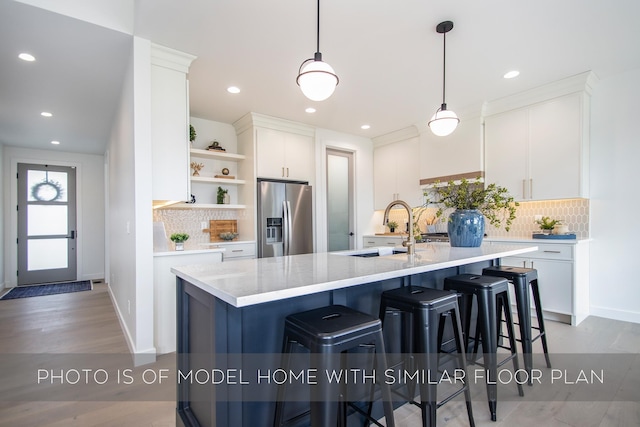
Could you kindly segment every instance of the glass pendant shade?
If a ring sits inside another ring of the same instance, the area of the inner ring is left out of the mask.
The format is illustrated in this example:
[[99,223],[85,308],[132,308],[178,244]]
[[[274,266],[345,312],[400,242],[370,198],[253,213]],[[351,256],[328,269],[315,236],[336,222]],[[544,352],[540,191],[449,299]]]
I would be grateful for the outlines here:
[[443,109],[439,109],[432,117],[428,124],[428,125],[433,133],[438,136],[446,136],[452,133],[456,128],[460,120],[454,112],[449,110]]
[[310,60],[301,67],[300,73],[296,80],[304,95],[311,100],[316,101],[322,101],[330,97],[333,93],[338,83],[338,78],[333,69],[329,64],[320,60]]

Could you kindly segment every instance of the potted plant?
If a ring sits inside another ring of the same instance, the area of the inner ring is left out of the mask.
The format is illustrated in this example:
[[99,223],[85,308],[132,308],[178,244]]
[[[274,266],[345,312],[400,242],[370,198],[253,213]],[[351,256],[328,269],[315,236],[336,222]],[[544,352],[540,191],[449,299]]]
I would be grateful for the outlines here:
[[387,225],[389,228],[391,233],[394,233],[396,228],[398,227],[398,223],[394,221],[389,221],[388,220]]
[[517,203],[504,187],[499,186],[493,183],[484,186],[480,178],[471,180],[463,179],[457,183],[450,181],[445,185],[441,185],[437,181],[433,189],[424,193],[428,197],[427,204],[434,204],[438,206],[436,214],[438,218],[442,217],[446,210],[453,209],[448,218],[448,232],[451,246],[474,247],[480,246],[484,236],[485,218],[495,227],[504,227],[507,232],[515,218]]
[[185,233],[172,233],[169,239],[175,243],[175,250],[178,251],[183,251],[184,249],[184,242],[189,239],[189,235]]
[[223,188],[219,186],[217,190],[217,204],[223,204],[228,203],[228,190]]
[[535,221],[539,226],[543,234],[551,234],[555,226],[561,224],[561,220],[556,220],[546,216],[544,216],[540,219]]
[[192,143],[195,141],[197,134],[195,129],[190,123],[189,128],[190,132],[190,142]]

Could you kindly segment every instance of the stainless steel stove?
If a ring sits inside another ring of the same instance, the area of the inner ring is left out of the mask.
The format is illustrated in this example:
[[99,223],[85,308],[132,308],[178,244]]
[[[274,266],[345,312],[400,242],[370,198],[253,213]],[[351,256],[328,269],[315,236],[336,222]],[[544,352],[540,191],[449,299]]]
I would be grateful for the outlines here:
[[422,238],[422,242],[449,242],[449,238],[448,233],[444,232],[446,233],[423,233],[421,234]]

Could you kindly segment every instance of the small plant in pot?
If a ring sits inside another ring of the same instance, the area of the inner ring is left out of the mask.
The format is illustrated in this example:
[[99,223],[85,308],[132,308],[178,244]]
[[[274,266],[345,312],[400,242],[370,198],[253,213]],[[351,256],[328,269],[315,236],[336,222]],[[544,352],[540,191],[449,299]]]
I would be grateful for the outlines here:
[[544,216],[540,219],[535,221],[539,226],[543,234],[551,234],[555,226],[561,224],[561,220],[556,220],[546,216]]
[[184,249],[184,242],[189,239],[189,235],[185,233],[172,233],[169,239],[175,243],[175,250],[178,251],[183,251]]
[[224,204],[225,202],[229,203],[224,199],[227,199],[228,191],[227,189],[223,189],[222,187],[218,187],[217,192],[217,204]]
[[398,227],[398,223],[394,221],[389,221],[388,220],[387,225],[389,228],[391,233],[394,233],[396,228]]
[[439,219],[447,211],[453,209],[448,218],[447,227],[451,246],[472,247],[480,246],[484,237],[485,223],[485,217],[493,227],[499,228],[504,227],[507,232],[515,218],[517,203],[504,187],[499,186],[494,183],[484,185],[480,178],[471,180],[463,179],[458,182],[449,181],[445,186],[437,182],[433,188],[424,192],[427,197],[427,204],[433,204],[439,206],[436,215]]

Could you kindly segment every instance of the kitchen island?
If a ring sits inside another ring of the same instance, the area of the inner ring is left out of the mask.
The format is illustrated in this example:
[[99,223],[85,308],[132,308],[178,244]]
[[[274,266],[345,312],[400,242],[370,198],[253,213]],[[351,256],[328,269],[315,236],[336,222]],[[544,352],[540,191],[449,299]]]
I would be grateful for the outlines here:
[[[237,366],[238,360],[256,354],[277,364],[281,349],[284,320],[287,315],[332,304],[341,304],[377,316],[382,291],[410,285],[442,288],[443,277],[463,273],[480,273],[483,268],[504,257],[521,255],[538,249],[535,245],[506,246],[487,243],[478,248],[453,248],[447,243],[417,244],[415,255],[402,253],[372,257],[352,256],[373,250],[297,255],[293,256],[242,260],[231,263],[194,265],[171,268],[177,277],[177,333],[178,373],[185,375],[200,370],[204,372],[228,372],[228,367]],[[177,424],[188,426],[268,426],[272,425],[276,386],[256,388],[249,378],[238,378],[238,372],[233,370],[233,380],[193,381],[193,377],[179,383],[177,393]]]

